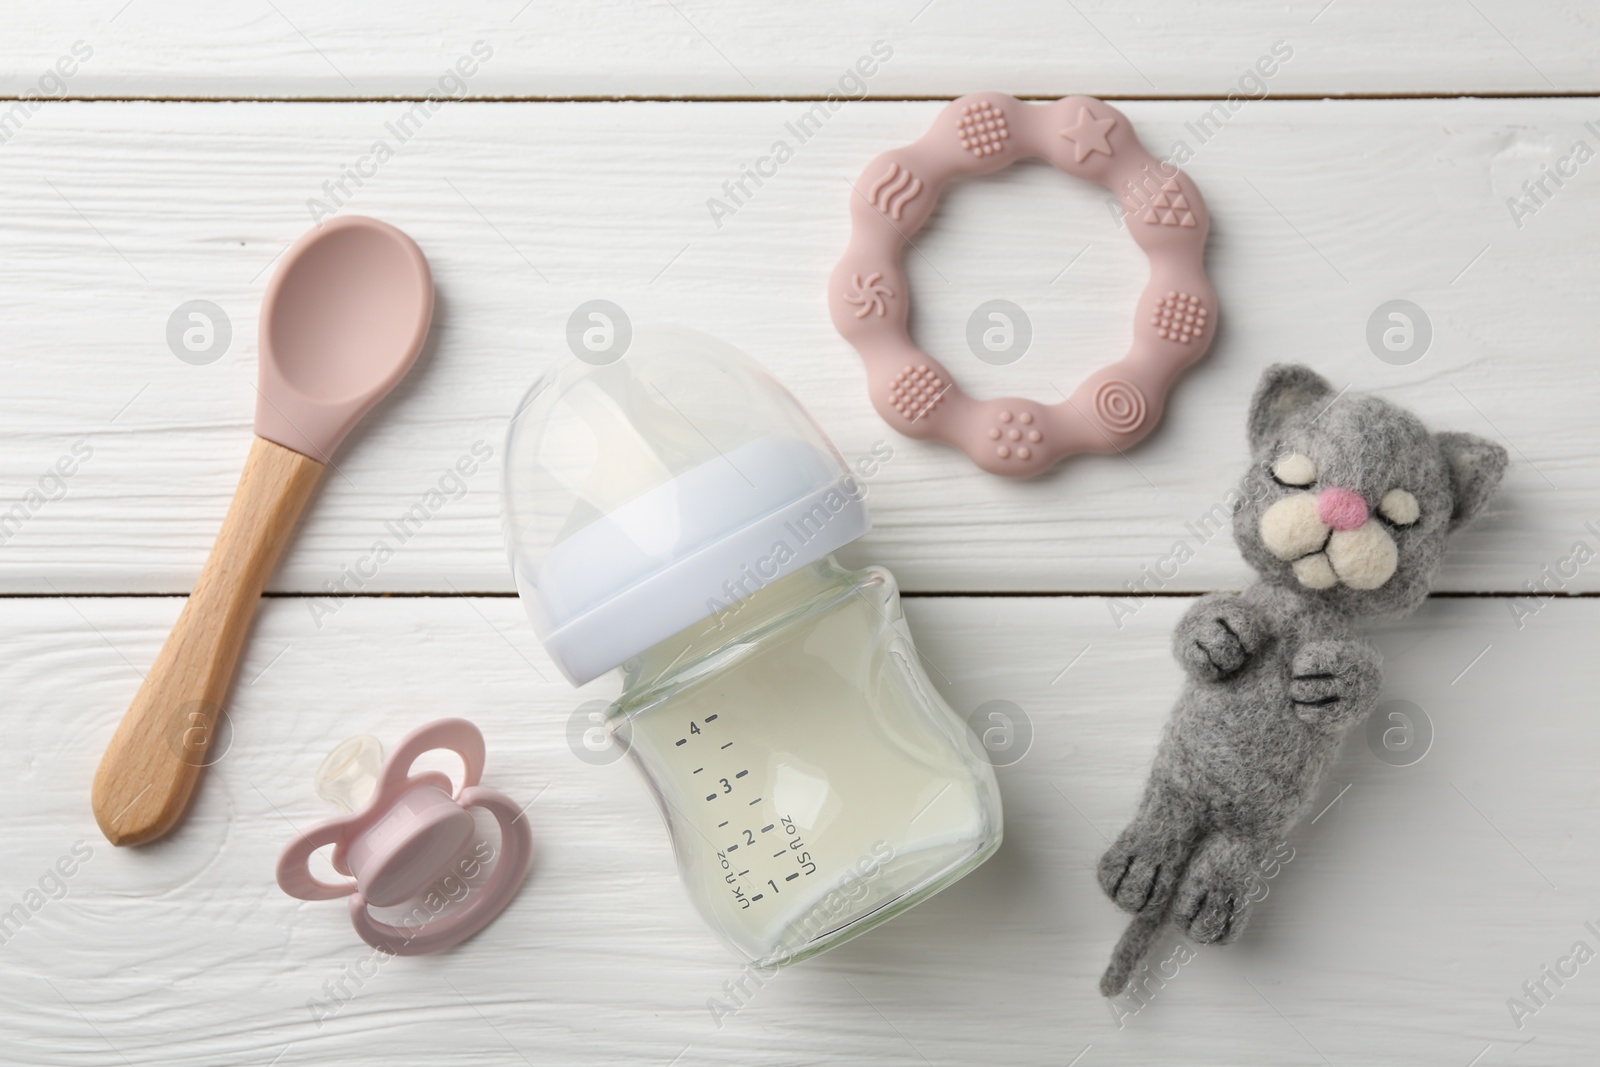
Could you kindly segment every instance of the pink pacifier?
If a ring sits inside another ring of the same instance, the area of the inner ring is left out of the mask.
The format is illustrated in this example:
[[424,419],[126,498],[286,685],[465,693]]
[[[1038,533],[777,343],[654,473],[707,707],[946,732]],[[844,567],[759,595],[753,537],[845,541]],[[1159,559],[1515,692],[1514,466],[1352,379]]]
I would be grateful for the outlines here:
[[[505,908],[524,880],[531,864],[531,834],[518,806],[506,795],[479,785],[486,752],[482,735],[472,723],[457,717],[426,724],[405,736],[386,762],[376,739],[362,735],[342,743],[323,763],[317,775],[317,793],[352,814],[326,822],[299,836],[282,852],[276,878],[286,894],[308,901],[350,896],[350,916],[357,932],[369,946],[397,955],[417,955],[447,949],[481,930]],[[399,926],[377,919],[369,909],[400,905],[453,877],[451,897],[464,892],[453,908],[432,915],[431,892]],[[486,880],[475,888],[469,883],[486,861],[484,844],[468,852],[465,848],[476,831],[472,808],[483,808],[493,815],[500,828],[499,853]],[[450,778],[435,770],[410,775],[417,757],[435,748],[457,752],[465,765],[462,789],[452,796]],[[333,844],[332,867],[354,880],[333,885],[313,877],[307,864],[313,851]]]
[[[1125,115],[1097,99],[1077,95],[1047,104],[1026,104],[1002,93],[981,93],[960,98],[942,110],[929,132],[908,146],[883,153],[866,166],[851,197],[852,240],[829,281],[829,307],[836,328],[860,353],[867,367],[871,403],[891,426],[912,438],[933,438],[961,448],[984,470],[1009,476],[1033,476],[1073,453],[1121,451],[1145,437],[1159,421],[1168,391],[1181,372],[1204,355],[1215,333],[1216,299],[1202,266],[1209,214],[1189,176],[1145,151]],[[931,215],[944,186],[955,176],[989,174],[1020,160],[1038,156],[1069,174],[1099,183],[1121,199],[1133,237],[1150,258],[1150,278],[1136,309],[1132,347],[1124,358],[1091,374],[1065,401],[1049,405],[1023,399],[974,400],[963,392],[945,367],[917,347],[908,334],[909,290],[901,264],[903,249]]]

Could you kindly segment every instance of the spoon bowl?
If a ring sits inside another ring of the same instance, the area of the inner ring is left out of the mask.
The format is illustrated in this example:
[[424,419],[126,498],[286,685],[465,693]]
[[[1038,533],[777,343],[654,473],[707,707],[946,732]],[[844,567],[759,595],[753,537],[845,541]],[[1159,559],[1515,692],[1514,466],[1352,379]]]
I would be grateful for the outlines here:
[[290,248],[265,293],[259,327],[259,389],[255,426],[258,435],[325,462],[350,430],[408,372],[420,353],[431,321],[434,289],[426,259],[413,241],[399,229],[374,219],[351,215],[337,218],[302,237]]

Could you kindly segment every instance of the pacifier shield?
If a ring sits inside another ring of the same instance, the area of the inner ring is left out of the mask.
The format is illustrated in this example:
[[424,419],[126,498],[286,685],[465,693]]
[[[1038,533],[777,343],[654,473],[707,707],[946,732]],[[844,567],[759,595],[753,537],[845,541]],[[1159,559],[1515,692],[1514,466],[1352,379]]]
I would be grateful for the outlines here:
[[362,894],[372,906],[386,907],[400,903],[421,892],[445,872],[451,860],[464,849],[476,828],[472,815],[438,787],[422,786],[399,798],[379,821],[350,844],[349,858]]

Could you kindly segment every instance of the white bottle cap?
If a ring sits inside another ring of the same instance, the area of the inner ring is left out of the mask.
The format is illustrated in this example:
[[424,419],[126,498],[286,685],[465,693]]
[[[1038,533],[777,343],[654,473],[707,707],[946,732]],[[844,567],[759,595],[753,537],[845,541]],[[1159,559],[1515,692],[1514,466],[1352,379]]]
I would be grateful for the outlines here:
[[507,438],[504,483],[507,542],[519,592],[546,649],[572,684],[580,685],[864,534],[870,529],[860,484],[821,429],[787,390],[748,356],[707,336],[677,328],[639,328],[622,358],[603,364],[574,360],[534,384],[512,419]]

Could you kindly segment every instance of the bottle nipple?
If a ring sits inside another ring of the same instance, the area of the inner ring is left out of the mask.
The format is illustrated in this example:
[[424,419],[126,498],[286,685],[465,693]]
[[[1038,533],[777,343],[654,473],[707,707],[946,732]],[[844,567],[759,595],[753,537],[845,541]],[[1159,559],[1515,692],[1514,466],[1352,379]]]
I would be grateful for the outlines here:
[[341,743],[324,759],[315,775],[315,789],[319,797],[333,804],[343,813],[352,813],[361,810],[371,798],[376,788],[383,761],[383,748],[378,739],[369,735],[358,735]]

